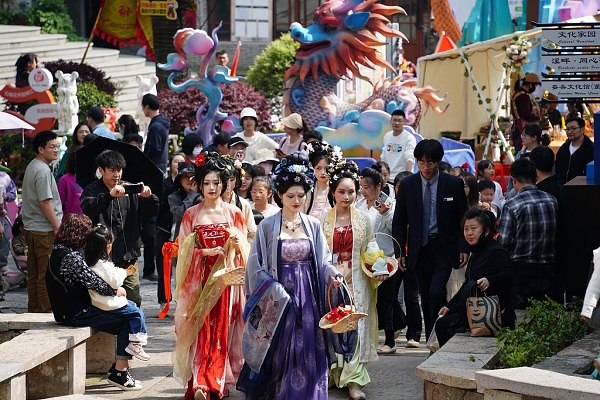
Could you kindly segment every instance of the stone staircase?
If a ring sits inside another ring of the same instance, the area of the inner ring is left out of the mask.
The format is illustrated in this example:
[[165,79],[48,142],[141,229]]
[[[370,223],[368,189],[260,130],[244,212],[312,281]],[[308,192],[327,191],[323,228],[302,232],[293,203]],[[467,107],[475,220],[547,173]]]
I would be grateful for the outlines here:
[[[33,26],[0,25],[0,88],[7,84],[14,84],[16,69],[14,65],[17,59],[21,54],[31,52],[37,54],[42,62],[55,61],[62,59],[66,61],[81,61],[88,42],[68,42],[64,34],[41,34],[41,28]],[[155,75],[155,63],[146,61],[143,57],[120,54],[119,50],[94,47],[90,46],[85,62],[105,72],[106,76],[121,89],[116,98],[118,105],[118,115],[125,114],[135,115],[137,104],[137,95],[138,85],[135,78],[138,74],[147,77]]]

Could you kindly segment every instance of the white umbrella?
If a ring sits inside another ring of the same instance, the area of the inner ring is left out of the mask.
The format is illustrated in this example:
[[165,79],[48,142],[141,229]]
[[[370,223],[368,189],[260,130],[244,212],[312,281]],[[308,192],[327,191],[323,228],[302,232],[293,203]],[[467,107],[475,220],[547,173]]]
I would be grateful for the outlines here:
[[10,113],[6,112],[0,112],[0,131],[9,130],[16,130],[20,132],[24,130],[33,130],[36,128],[31,125],[25,121]]

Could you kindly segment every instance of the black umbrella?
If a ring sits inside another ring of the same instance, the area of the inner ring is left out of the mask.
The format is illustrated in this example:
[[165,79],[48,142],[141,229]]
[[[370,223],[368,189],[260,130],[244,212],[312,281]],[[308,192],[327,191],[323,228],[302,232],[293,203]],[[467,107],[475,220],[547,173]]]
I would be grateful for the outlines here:
[[97,179],[95,175],[98,167],[95,160],[100,153],[105,150],[115,150],[122,154],[126,161],[126,166],[123,170],[122,179],[129,182],[134,183],[142,182],[151,188],[152,193],[161,198],[163,179],[163,172],[136,146],[115,140],[102,137],[98,137],[75,152],[76,160],[76,182],[82,187],[86,186]]

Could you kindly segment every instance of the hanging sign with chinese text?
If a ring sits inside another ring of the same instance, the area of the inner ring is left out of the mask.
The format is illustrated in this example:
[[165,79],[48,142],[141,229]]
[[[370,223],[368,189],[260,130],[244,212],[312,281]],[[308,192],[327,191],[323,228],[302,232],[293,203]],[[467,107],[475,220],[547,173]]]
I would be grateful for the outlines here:
[[591,72],[600,71],[600,55],[584,54],[547,53],[541,56],[543,63],[557,72],[569,73],[582,72]]
[[175,20],[177,17],[177,12],[178,4],[176,0],[170,0],[166,1],[140,1],[140,14],[148,16],[163,16],[171,20]]
[[554,80],[542,80],[542,89],[546,90],[561,98],[598,98],[600,93],[600,81],[588,80],[564,80],[560,81]]
[[600,32],[596,29],[578,28],[553,29],[542,29],[542,37],[562,47],[579,46],[600,46]]

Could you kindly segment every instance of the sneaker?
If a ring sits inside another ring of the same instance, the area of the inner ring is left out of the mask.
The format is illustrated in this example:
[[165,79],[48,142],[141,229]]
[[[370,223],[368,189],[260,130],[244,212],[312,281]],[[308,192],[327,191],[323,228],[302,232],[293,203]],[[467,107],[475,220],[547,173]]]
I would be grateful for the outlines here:
[[420,343],[412,339],[409,339],[406,346],[409,348],[418,348],[420,347]]
[[113,363],[111,367],[109,369],[107,373],[107,375],[111,375],[116,369],[116,363]]
[[114,370],[107,379],[109,383],[126,391],[138,391],[142,389],[142,385],[132,377],[128,370],[122,371]]
[[125,351],[129,354],[142,361],[147,361],[151,358],[150,357],[144,350],[141,344],[139,343],[134,342],[130,342],[128,346],[126,347]]

